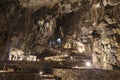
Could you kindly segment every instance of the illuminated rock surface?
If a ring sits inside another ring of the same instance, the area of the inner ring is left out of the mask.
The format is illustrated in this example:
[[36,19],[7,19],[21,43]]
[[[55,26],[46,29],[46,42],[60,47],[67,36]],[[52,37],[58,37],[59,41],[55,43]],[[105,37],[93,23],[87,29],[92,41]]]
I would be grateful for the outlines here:
[[107,70],[109,71],[105,70],[91,70],[93,69],[89,70],[85,70],[73,69],[54,69],[54,74],[57,76],[62,78],[62,80],[119,80],[120,78],[119,74],[120,74],[119,70],[115,70],[113,71],[111,70],[112,71]]
[[[0,60],[4,61],[8,60],[8,56],[10,52],[11,49],[15,47],[16,48],[24,52],[25,55],[36,55],[39,61],[45,60],[44,56],[51,60],[51,56],[56,56],[52,58],[60,57],[58,55],[66,54],[70,57],[72,55],[83,55],[91,58],[93,64],[93,68],[98,69],[112,70],[113,69],[120,69],[120,1],[118,0],[8,0],[0,0],[0,55]],[[114,76],[119,80],[119,75],[115,74],[120,72],[116,71],[111,71],[92,70],[93,72],[95,71],[96,74],[100,74],[106,80],[114,80]],[[84,76],[83,74],[84,72],[86,76],[89,76],[82,80],[88,80],[86,79],[91,76],[88,75],[94,76],[94,74],[88,74],[91,70],[82,70],[82,74],[78,72],[79,74]],[[58,43],[56,39],[61,39],[62,43]],[[70,75],[75,73],[70,70]],[[95,77],[100,78],[100,76],[95,76]],[[64,76],[65,80],[67,80],[66,77]],[[110,75],[114,74],[113,77]],[[73,80],[71,79],[67,78],[69,79],[68,80]],[[63,71],[65,70],[60,70]]]

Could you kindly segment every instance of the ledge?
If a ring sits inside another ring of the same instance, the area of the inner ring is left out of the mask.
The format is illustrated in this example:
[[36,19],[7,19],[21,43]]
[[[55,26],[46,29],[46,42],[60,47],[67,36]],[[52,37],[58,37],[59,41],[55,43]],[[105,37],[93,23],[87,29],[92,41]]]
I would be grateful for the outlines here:
[[63,78],[61,79],[63,80],[120,80],[120,71],[118,70],[103,70],[89,69],[54,69],[53,71],[55,76]]

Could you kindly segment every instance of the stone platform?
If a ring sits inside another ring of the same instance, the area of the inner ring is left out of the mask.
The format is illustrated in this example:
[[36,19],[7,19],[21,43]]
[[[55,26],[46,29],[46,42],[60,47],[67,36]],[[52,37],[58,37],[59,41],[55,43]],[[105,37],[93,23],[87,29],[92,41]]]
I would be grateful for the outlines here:
[[53,72],[54,70],[54,75],[62,78],[62,80],[120,80],[120,71],[118,70],[103,70],[89,69],[54,69]]
[[0,71],[0,80],[56,80],[56,77],[53,75],[42,75],[39,73],[28,73],[18,72],[20,73],[16,72],[3,72],[1,73]]
[[53,69],[54,73],[55,74],[49,75],[42,75],[39,73],[27,73],[23,72],[25,73],[21,72],[0,72],[0,80],[120,80],[120,71],[118,70],[103,70],[87,69],[80,69],[82,70],[78,69]]

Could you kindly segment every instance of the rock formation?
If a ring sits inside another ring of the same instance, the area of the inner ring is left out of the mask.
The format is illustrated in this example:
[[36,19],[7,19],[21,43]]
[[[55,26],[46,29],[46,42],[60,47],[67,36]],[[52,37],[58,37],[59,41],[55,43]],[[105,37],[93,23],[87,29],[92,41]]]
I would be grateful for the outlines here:
[[17,1],[11,0],[1,0],[0,3],[0,37],[1,35],[0,42],[0,55],[4,56],[8,53],[9,53],[10,49],[14,47],[19,49],[25,52],[26,55],[30,52],[35,55],[36,54],[40,54],[44,52],[47,48],[49,45],[49,41],[54,40],[58,38],[62,38],[62,43],[61,45],[62,47],[71,49],[77,51],[76,53],[81,54],[92,57],[93,61],[93,66],[94,68],[107,69],[112,69],[117,66],[119,67],[120,61],[120,45],[119,47],[120,42],[119,37],[120,39],[120,4],[119,0],[64,0],[15,0]]

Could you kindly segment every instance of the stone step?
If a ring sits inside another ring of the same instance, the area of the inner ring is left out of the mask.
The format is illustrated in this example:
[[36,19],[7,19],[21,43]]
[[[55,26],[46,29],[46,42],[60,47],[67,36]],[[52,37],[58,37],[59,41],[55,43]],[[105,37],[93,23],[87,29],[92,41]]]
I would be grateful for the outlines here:
[[15,79],[20,80],[56,80],[57,79],[58,80],[58,78],[57,78],[52,74],[45,74],[35,73],[31,73],[17,72],[13,72],[1,71],[0,74],[0,80],[6,80],[4,79],[11,80],[17,80]]
[[42,74],[44,75],[40,75],[41,80],[43,79],[44,80],[56,80],[54,75],[52,74]]

